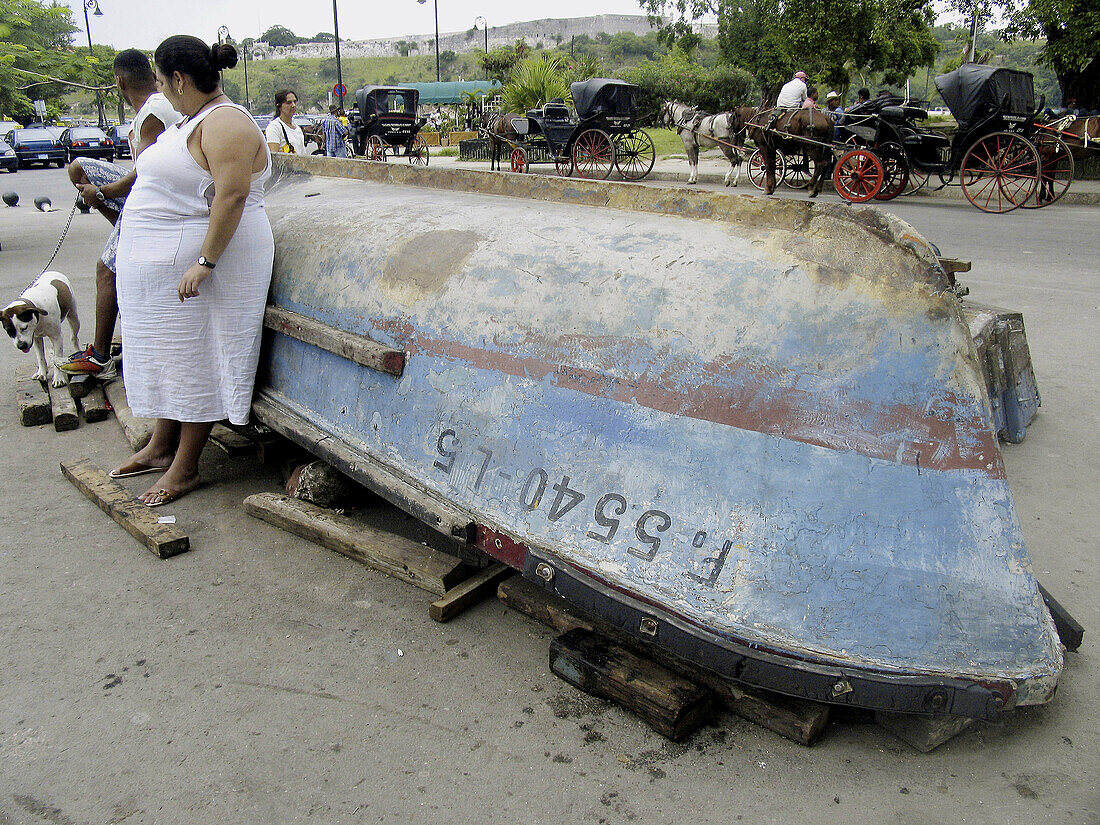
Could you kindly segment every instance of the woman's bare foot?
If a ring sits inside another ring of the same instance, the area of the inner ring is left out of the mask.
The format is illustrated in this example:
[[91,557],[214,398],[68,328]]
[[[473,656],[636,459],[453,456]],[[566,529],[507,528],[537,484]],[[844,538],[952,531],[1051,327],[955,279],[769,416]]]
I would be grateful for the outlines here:
[[174,458],[174,452],[158,451],[147,446],[137,452],[116,468],[109,473],[112,478],[124,478],[159,471],[163,472],[169,468]]
[[159,506],[170,503],[199,487],[202,483],[201,478],[197,475],[181,478],[174,478],[172,473],[168,472],[146,491],[137,497],[139,501],[151,507]]

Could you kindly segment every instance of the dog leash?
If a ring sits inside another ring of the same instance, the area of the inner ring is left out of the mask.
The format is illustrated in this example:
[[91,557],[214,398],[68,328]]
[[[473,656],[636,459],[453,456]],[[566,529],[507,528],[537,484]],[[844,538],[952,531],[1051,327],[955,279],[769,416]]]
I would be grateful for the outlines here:
[[39,275],[47,271],[55,259],[61,248],[69,230],[72,221],[80,202],[79,197],[74,202],[64,228],[52,254],[43,268]]

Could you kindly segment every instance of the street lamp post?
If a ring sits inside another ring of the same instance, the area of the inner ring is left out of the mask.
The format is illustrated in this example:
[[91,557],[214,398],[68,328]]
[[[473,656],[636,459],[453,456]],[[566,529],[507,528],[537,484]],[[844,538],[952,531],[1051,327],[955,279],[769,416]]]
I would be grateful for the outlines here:
[[247,40],[243,41],[242,40],[244,72],[245,96],[245,105],[250,115],[251,113],[251,104],[249,91],[247,63],[248,63],[248,52],[249,46]]
[[488,52],[487,25],[486,19],[483,16],[479,16],[474,20],[475,29],[479,27],[484,31],[484,44],[486,55]]
[[[438,12],[438,0],[433,0],[435,21],[435,46],[436,68],[437,82],[441,81],[440,64],[439,35]],[[427,0],[417,0],[418,4],[424,5]]]
[[[99,7],[98,0],[85,0],[84,5],[84,12],[88,41],[89,55],[94,57],[92,42],[90,31],[89,12],[94,9],[93,16],[103,16],[103,13]],[[98,116],[98,124],[101,129],[105,127],[105,118],[101,94],[98,88],[95,91]]]
[[339,106],[342,111],[344,107],[344,101],[341,62],[340,42],[338,24],[337,0],[333,0],[334,31],[338,89],[340,90],[339,99]]

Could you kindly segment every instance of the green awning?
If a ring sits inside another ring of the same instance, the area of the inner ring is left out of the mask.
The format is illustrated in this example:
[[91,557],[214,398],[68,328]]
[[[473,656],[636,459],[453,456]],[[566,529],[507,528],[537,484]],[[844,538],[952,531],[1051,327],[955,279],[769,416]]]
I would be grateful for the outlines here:
[[431,82],[423,83],[404,83],[396,84],[405,87],[409,87],[417,89],[420,95],[419,101],[420,105],[431,104],[459,104],[463,102],[463,93],[488,93],[492,90],[499,90],[501,86],[500,82],[495,80],[481,80],[479,81]]

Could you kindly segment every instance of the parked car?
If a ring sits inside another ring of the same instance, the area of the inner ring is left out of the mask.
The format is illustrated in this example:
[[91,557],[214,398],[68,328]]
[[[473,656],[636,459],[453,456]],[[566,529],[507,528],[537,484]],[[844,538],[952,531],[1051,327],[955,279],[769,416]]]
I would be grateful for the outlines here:
[[129,133],[133,123],[127,122],[120,125],[111,126],[106,130],[107,137],[113,141],[115,146],[115,153],[116,157],[120,158],[124,157],[128,158],[132,157],[129,139]]
[[90,157],[113,161],[115,156],[115,148],[114,141],[102,130],[97,127],[75,127],[64,130],[59,141],[64,146],[69,163],[76,157]]
[[9,120],[0,120],[0,135],[5,135],[16,129],[23,128],[21,124],[17,122]]
[[9,132],[4,139],[14,150],[21,168],[34,164],[48,165],[53,162],[59,167],[63,167],[67,160],[66,150],[48,129],[39,127],[16,129]]
[[19,167],[19,162],[14,150],[8,143],[0,140],[0,169],[13,173],[18,171]]
[[254,115],[253,119],[261,131],[264,131],[269,123],[274,119],[273,115]]

